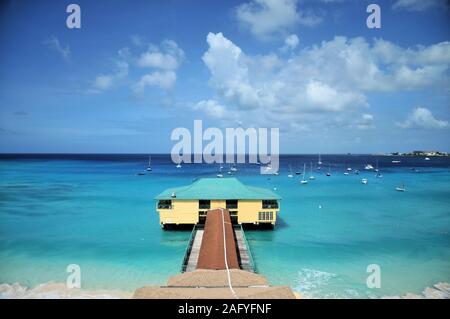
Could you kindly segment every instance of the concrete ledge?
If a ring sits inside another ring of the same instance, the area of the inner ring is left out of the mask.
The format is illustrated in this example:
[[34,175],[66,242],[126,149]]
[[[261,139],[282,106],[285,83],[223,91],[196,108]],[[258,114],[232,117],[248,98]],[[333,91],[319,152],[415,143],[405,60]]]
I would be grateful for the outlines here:
[[[133,299],[234,299],[233,295],[228,287],[212,288],[208,288],[204,287],[200,288],[165,287],[144,287],[136,290],[133,296]],[[296,299],[296,297],[290,288],[285,286],[279,286],[275,287],[239,287],[234,289],[240,299]]]
[[[170,277],[166,286],[189,287],[228,287],[227,270],[217,270],[197,269],[197,270]],[[238,269],[230,269],[230,276],[233,287],[244,286],[246,287],[251,286],[268,286],[268,281],[264,276]]]

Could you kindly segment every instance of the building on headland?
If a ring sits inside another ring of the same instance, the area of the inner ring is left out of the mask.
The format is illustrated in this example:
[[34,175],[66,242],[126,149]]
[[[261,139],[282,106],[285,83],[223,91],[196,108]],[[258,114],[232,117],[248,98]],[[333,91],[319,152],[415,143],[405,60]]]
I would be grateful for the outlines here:
[[414,151],[410,152],[404,152],[406,153],[398,152],[394,152],[389,155],[398,156],[420,156],[435,157],[444,156],[448,156],[450,155],[446,152],[438,151]]
[[227,209],[230,213],[232,223],[241,224],[268,225],[274,227],[280,207],[280,197],[270,190],[262,188],[245,185],[235,178],[201,178],[190,185],[167,189],[154,198],[157,200],[156,209],[159,214],[161,227],[165,228],[169,225],[201,224],[205,222],[207,211],[212,209],[221,208]]

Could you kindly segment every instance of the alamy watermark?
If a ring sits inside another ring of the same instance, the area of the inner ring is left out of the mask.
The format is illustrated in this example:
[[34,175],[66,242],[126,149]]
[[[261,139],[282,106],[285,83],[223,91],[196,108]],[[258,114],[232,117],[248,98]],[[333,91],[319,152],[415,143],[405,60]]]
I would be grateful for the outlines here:
[[[171,156],[173,162],[178,164],[183,163],[226,163],[230,164],[239,163],[246,163],[248,157],[248,163],[262,164],[260,170],[261,174],[273,174],[279,171],[279,128],[271,128],[226,128],[224,133],[221,129],[214,127],[209,127],[204,130],[202,120],[194,120],[194,124],[193,135],[189,129],[182,127],[175,128],[172,132],[170,140],[179,141],[172,147]],[[208,142],[204,147],[203,142]]]
[[367,273],[370,273],[366,280],[366,284],[369,289],[377,288],[381,288],[381,267],[377,264],[369,264],[366,269]]
[[81,288],[81,267],[77,264],[69,264],[66,268],[66,272],[69,273],[66,280],[66,287],[69,289],[77,288]]

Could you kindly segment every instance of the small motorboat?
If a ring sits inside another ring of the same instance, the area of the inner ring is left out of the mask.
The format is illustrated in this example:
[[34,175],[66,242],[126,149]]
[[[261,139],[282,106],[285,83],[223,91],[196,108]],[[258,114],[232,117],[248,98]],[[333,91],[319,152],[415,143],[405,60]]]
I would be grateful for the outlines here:
[[368,184],[368,179],[364,178],[361,180],[362,184]]

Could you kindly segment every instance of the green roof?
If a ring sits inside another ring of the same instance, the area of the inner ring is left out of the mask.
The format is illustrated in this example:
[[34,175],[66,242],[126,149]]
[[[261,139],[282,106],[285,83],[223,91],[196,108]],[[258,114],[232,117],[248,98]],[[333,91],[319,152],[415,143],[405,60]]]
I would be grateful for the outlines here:
[[280,199],[279,196],[270,190],[262,188],[245,185],[235,178],[201,178],[190,185],[181,187],[170,188],[157,195],[155,199],[159,200],[172,199],[172,193],[175,193],[177,199],[187,200],[198,199],[223,200],[230,199],[253,200],[260,200],[264,199],[269,200]]

